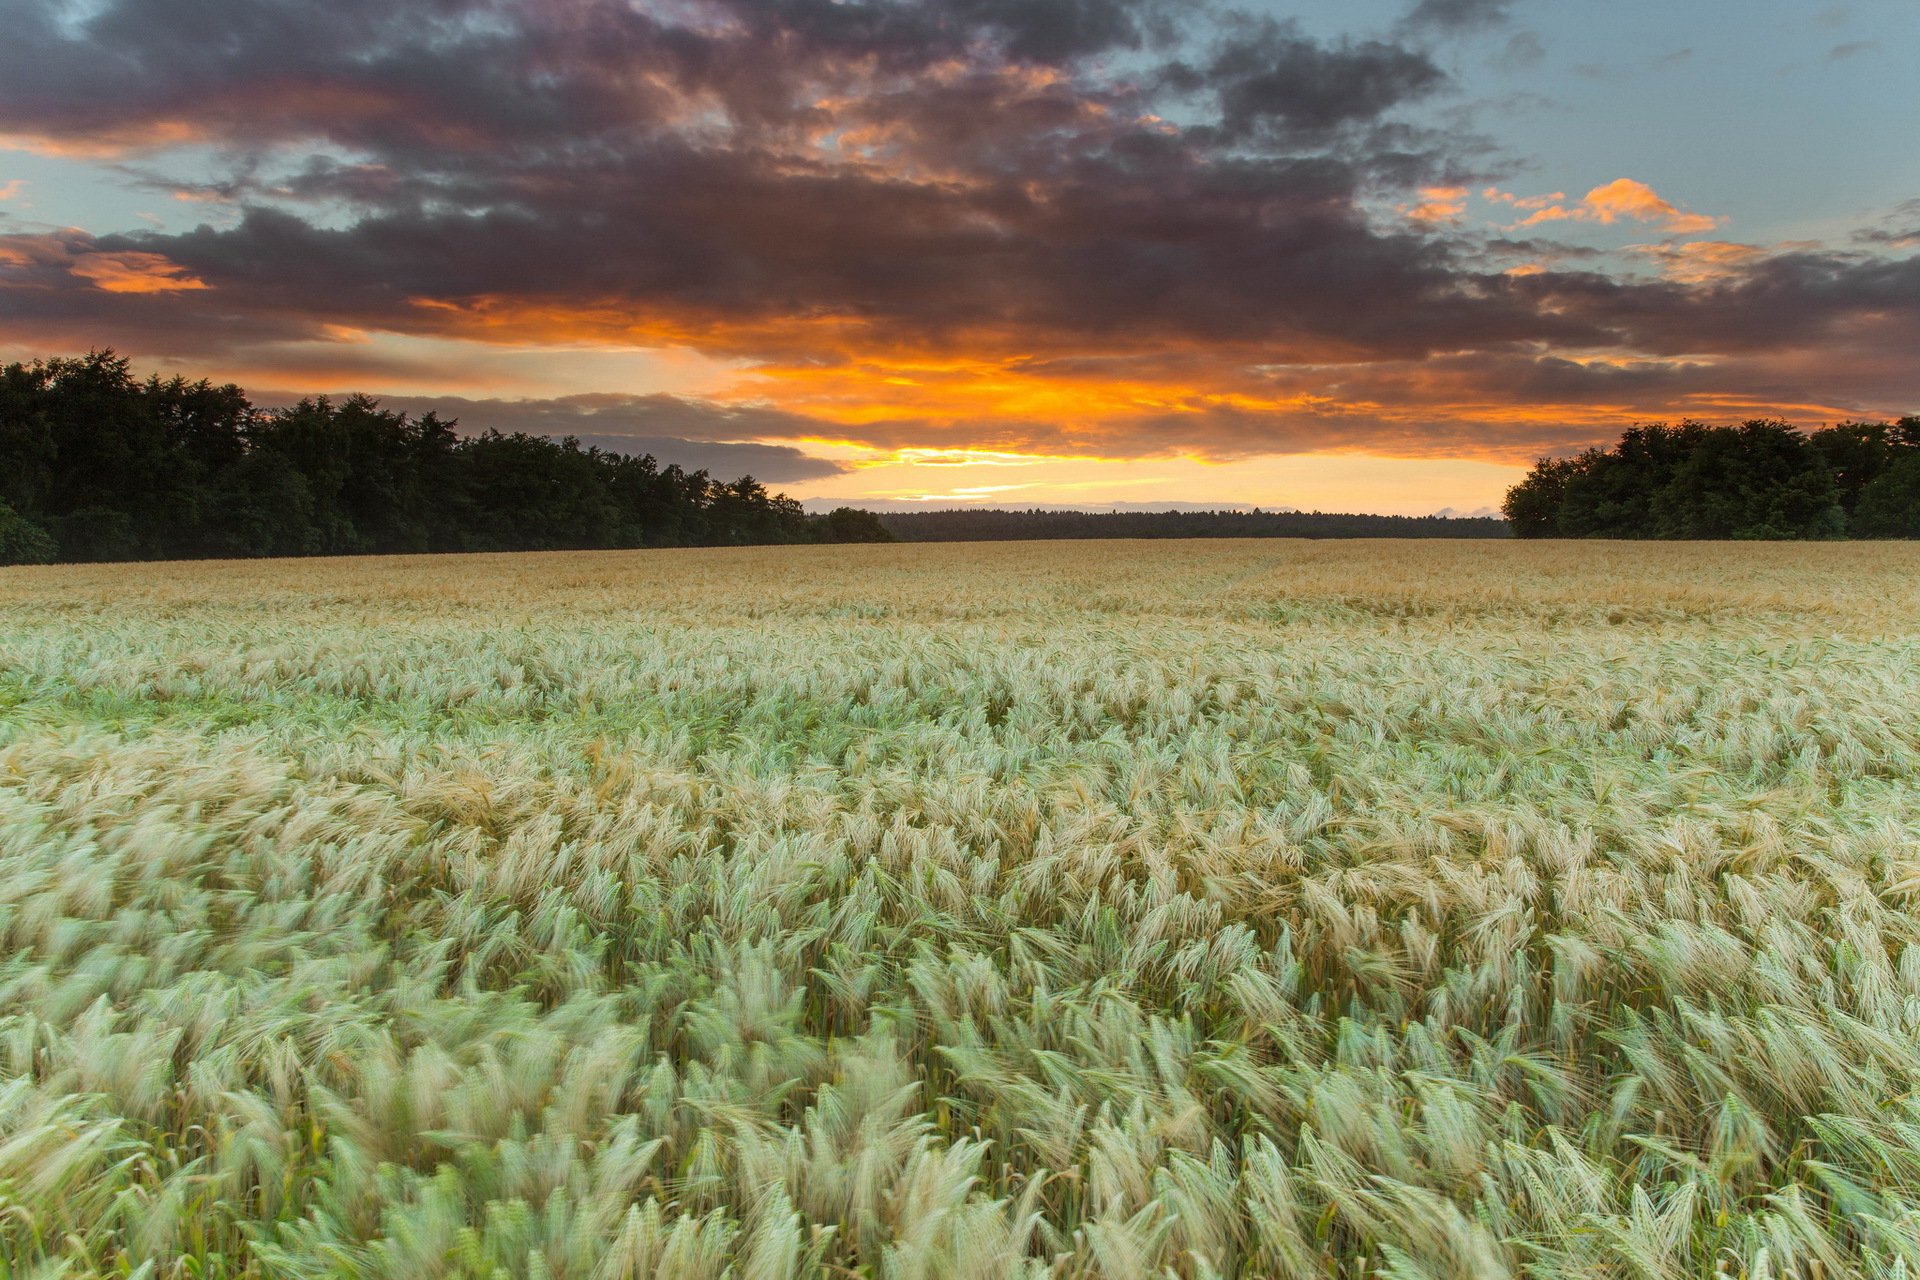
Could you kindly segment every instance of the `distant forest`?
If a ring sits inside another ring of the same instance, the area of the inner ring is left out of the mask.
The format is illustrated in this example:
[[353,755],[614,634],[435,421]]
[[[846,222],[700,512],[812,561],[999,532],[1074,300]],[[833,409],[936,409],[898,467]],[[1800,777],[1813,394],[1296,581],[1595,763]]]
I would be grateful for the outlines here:
[[1413,517],[1283,511],[1078,512],[1074,511],[956,509],[879,515],[879,522],[900,542],[1131,538],[1507,538],[1507,524],[1496,518]]
[[135,377],[127,361],[109,352],[0,367],[0,563],[465,551],[492,551],[891,540],[869,513],[848,509],[817,517],[750,478],[724,482],[697,471],[526,434],[461,436],[452,421],[384,409],[367,397],[305,400],[290,409],[258,410],[236,386]]
[[1756,539],[1920,538],[1920,417],[1904,417],[1895,422],[1849,422],[1805,434],[1784,422],[1753,420],[1738,426],[1714,426],[1692,421],[1631,427],[1613,449],[1594,449],[1566,459],[1543,459],[1506,496],[1503,508],[1514,535],[1525,538]]

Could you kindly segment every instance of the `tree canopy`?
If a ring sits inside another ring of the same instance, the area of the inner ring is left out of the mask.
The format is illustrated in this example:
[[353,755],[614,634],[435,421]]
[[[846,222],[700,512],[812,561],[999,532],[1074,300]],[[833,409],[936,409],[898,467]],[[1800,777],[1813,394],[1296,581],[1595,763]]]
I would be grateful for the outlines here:
[[525,433],[462,435],[451,420],[387,409],[367,396],[308,399],[285,409],[256,409],[238,386],[134,376],[127,359],[104,351],[0,367],[0,563],[339,554],[607,548],[874,540],[872,521],[808,517],[798,503],[746,477],[728,482],[676,466]]
[[1591,449],[1574,457],[1542,459],[1506,496],[1503,510],[1516,537],[1682,539],[1811,539],[1920,536],[1920,416],[1892,422],[1848,422],[1805,434],[1784,421],[1752,420],[1737,426],[1715,426],[1693,421],[1632,426],[1613,449]]

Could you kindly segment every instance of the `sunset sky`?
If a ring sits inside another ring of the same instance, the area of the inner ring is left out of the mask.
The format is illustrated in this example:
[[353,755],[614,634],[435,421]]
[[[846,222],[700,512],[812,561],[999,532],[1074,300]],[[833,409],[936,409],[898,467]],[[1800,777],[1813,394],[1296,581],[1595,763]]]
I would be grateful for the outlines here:
[[560,434],[766,482],[797,497],[875,505],[1237,504],[1418,514],[1491,508],[1533,457],[1611,440],[1634,419],[1784,417],[1808,424],[1920,411],[1920,1],[1378,0],[1281,5],[1137,0],[0,0],[0,360],[113,346],[146,369],[241,382],[261,404],[362,389],[396,406],[458,414],[463,426]]

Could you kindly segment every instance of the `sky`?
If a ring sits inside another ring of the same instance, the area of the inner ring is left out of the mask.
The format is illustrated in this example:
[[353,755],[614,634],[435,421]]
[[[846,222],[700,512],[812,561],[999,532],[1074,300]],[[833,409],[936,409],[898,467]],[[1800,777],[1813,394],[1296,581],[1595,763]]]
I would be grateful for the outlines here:
[[1209,504],[1418,514],[1490,510],[1534,458],[1609,442],[1631,421],[1776,417],[1807,425],[1920,411],[1920,152],[1910,70],[1920,63],[1920,1],[1330,0],[1294,4],[1126,0],[0,0],[0,361],[113,347],[145,370],[240,382],[260,404],[365,390],[395,407],[457,415],[464,430],[536,431],[756,479],[799,498],[887,507]]

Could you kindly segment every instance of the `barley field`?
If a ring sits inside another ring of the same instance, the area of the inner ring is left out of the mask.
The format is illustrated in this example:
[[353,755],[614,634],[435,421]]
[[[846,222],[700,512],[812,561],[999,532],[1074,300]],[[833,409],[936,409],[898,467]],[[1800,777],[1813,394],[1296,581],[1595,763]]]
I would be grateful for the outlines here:
[[1920,551],[1910,546],[1168,542],[805,548],[0,570],[0,1277],[976,1278],[1027,1277],[1920,1277]]

